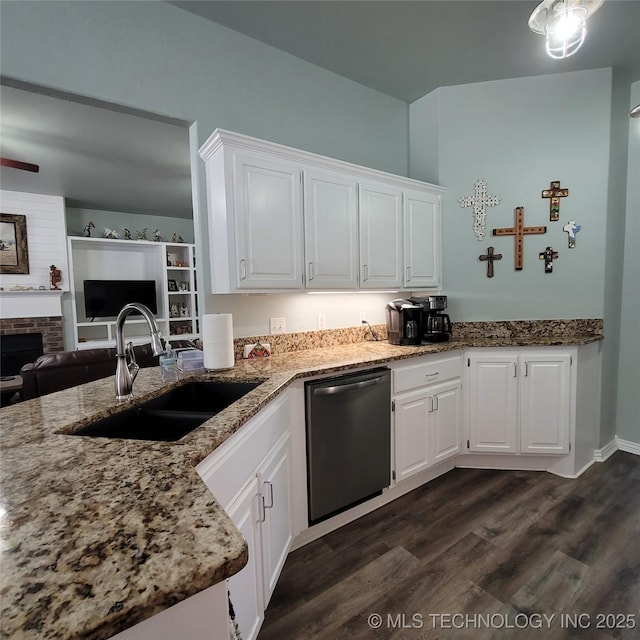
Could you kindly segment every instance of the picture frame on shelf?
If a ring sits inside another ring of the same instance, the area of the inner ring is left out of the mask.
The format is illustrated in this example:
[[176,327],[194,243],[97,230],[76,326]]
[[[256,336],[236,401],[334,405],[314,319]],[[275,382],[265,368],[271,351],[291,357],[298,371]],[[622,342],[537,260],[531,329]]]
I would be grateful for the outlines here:
[[189,285],[188,281],[181,281],[179,285],[179,290],[185,292],[189,291]]
[[177,281],[174,279],[168,279],[168,291],[171,292],[176,292],[180,289],[178,289]]
[[27,238],[26,215],[20,215],[0,213],[0,274],[29,274],[29,267]]

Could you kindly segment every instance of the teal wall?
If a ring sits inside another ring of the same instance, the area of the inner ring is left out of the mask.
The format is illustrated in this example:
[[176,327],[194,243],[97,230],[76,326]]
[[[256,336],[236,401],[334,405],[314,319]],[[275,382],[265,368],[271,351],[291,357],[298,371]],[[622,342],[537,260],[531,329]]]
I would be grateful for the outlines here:
[[[640,445],[640,356],[640,118],[629,119],[629,136],[626,217],[624,239],[624,264],[622,286],[620,341],[621,346],[618,365],[617,406],[616,420],[617,426],[616,433],[621,438]],[[629,110],[640,103],[640,81],[632,83]]]
[[[605,319],[605,337],[602,350],[602,404],[600,446],[606,445],[616,436],[639,444],[640,329],[640,271],[637,260],[640,253],[640,147],[639,122],[628,119],[629,103],[640,103],[637,73],[596,70],[441,88],[410,105],[410,176],[432,181],[449,188],[443,203],[443,277],[451,314],[456,320],[593,317]],[[503,196],[500,206],[487,209],[487,237],[479,243],[472,232],[472,212],[459,206],[459,197],[473,194],[473,183],[479,178],[487,180],[489,193]],[[525,225],[548,225],[547,235],[526,237],[524,271],[516,272],[513,266],[513,238],[490,236],[490,229],[513,225],[513,207],[525,206]],[[558,180],[571,191],[561,203],[560,222],[548,221],[548,203],[539,196],[551,180]],[[503,255],[493,279],[486,278],[486,267],[477,260],[490,244]],[[560,252],[552,274],[545,274],[536,254],[549,244]],[[576,249],[569,250],[562,226],[571,218],[583,227],[578,235]]]
[[219,127],[402,174],[407,174],[407,105],[223,27],[162,2],[64,2],[16,2],[3,0],[1,7],[1,74],[15,79],[198,123],[200,143]]
[[[408,169],[408,105],[163,2],[16,2],[3,0],[0,4],[0,69],[3,76],[45,87],[179,119],[193,124],[190,129],[194,220],[198,265],[205,265],[208,250],[204,169],[196,149],[219,127],[406,176]],[[272,308],[265,298],[253,297],[251,318],[245,318],[246,301],[239,296],[205,296],[200,307],[208,312],[223,311],[234,313],[234,333],[248,336],[257,324],[266,333]],[[316,328],[316,319],[299,313],[304,307],[299,296],[280,296],[280,315],[288,315],[288,326],[309,330]],[[340,310],[346,303],[343,296],[339,305],[326,301],[327,327],[359,324],[357,320],[347,322]],[[210,278],[204,266],[199,274],[200,289],[205,292]],[[360,297],[351,300],[356,308],[373,308]],[[380,305],[379,318],[370,317],[371,321],[382,321],[384,305]]]
[[[603,317],[605,255],[603,243],[606,227],[611,85],[610,69],[592,71],[489,82],[441,88],[410,105],[410,128],[411,174],[413,178],[434,180],[448,189],[443,202],[443,290],[448,294],[450,315],[457,320]],[[487,236],[479,242],[473,233],[471,208],[461,209],[457,199],[473,194],[473,186],[478,178],[487,181],[489,194],[502,196],[500,205],[487,209]],[[524,270],[514,270],[514,237],[491,237],[491,228],[514,226],[514,207],[524,205],[526,226],[548,225],[547,234],[524,238]],[[549,201],[541,198],[541,192],[555,179],[571,193],[561,203],[560,222],[549,222]],[[537,254],[549,245],[560,252],[552,274],[545,273]],[[504,257],[495,264],[495,278],[486,278],[486,264],[478,260],[490,245]],[[567,235],[561,229],[572,218],[583,227],[574,250],[567,249]],[[437,119],[437,140],[434,144],[433,119]],[[437,153],[437,176],[432,154]]]

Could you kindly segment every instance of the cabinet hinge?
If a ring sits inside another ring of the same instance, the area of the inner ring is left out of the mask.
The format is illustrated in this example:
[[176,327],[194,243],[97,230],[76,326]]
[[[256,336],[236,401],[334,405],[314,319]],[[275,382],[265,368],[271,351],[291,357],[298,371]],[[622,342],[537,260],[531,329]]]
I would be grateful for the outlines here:
[[570,355],[570,366],[574,365],[573,364],[573,357],[574,356]]
[[396,473],[395,469],[393,470],[392,471],[392,478],[395,482],[396,478]]
[[468,438],[467,443],[467,449],[470,449],[470,441]]
[[569,442],[569,452],[571,452],[572,448],[572,444],[573,443]]
[[391,404],[391,408],[392,412],[395,411],[395,400],[392,400]]
[[467,361],[467,366],[470,367],[470,358],[468,358]]

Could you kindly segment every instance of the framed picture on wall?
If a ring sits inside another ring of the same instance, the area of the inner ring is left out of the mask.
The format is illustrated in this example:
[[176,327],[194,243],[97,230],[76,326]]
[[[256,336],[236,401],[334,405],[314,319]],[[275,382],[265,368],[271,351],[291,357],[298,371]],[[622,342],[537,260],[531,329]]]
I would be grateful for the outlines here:
[[29,270],[27,238],[26,216],[10,214],[0,213],[0,273],[5,274],[28,274]]

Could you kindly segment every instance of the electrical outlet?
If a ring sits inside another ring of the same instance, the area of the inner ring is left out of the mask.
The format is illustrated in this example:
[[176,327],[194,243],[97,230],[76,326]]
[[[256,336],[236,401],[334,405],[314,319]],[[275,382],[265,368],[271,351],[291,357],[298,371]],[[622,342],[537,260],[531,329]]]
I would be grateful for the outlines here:
[[286,321],[285,317],[277,317],[269,319],[270,334],[280,334],[286,332]]
[[317,328],[320,330],[326,329],[326,314],[320,313],[322,314],[318,314],[317,319]]
[[359,322],[361,323],[366,321],[367,320],[365,311],[360,311],[359,314]]

